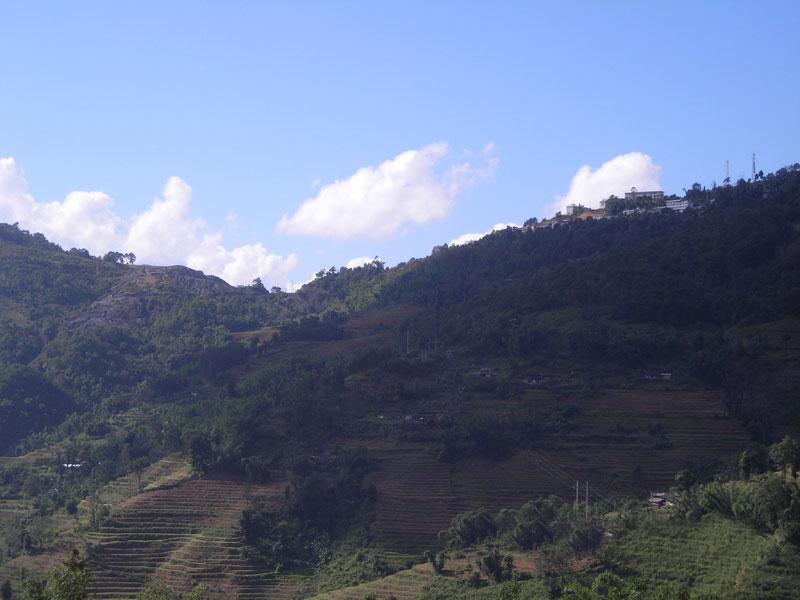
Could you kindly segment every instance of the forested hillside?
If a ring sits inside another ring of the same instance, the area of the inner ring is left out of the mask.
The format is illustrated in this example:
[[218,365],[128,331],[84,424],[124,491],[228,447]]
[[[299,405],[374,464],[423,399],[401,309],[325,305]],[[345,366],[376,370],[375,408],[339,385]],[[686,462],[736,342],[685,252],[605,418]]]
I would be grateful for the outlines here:
[[[573,572],[600,543],[596,533],[629,527],[603,524],[611,507],[681,485],[684,535],[717,535],[740,525],[698,526],[699,512],[742,516],[707,499],[741,489],[694,488],[715,480],[757,474],[792,462],[767,459],[767,447],[800,429],[800,165],[748,182],[685,193],[694,208],[574,222],[544,230],[509,229],[390,268],[377,261],[358,269],[329,269],[294,294],[265,289],[260,281],[240,288],[184,267],[138,266],[114,252],[99,259],[78,248],[66,251],[13,225],[0,225],[0,562],[0,574],[19,586],[23,572],[46,571],[76,546],[98,575],[93,590],[102,597],[132,598],[147,582],[162,581],[185,591],[206,580],[214,597],[305,597],[388,577],[428,580],[428,567],[414,567],[425,550],[443,550],[439,531],[452,527],[452,518],[485,508],[496,530],[469,543],[511,545],[515,552],[534,552],[539,543],[521,544],[497,512],[550,496],[544,526],[582,558],[562,558]],[[615,545],[602,564],[621,574],[626,551],[637,573],[659,578],[645,563],[651,550],[638,529]],[[774,519],[754,524],[758,536],[793,528],[794,490],[788,482]],[[597,509],[591,531],[565,515],[579,479]],[[480,560],[461,547],[465,565]],[[532,554],[518,554],[516,560],[538,564]],[[776,590],[791,575],[776,574]],[[725,587],[703,580],[704,590]]]

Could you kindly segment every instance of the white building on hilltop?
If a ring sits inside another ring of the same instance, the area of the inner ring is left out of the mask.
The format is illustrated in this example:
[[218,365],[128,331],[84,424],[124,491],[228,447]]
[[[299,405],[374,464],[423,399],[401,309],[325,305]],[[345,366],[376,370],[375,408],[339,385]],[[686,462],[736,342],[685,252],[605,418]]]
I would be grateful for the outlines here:
[[625,192],[625,200],[636,200],[645,199],[660,200],[664,198],[664,191],[638,191],[636,187],[632,187],[630,192]]
[[668,199],[665,204],[666,208],[673,211],[682,212],[686,210],[689,206],[688,200],[684,199]]

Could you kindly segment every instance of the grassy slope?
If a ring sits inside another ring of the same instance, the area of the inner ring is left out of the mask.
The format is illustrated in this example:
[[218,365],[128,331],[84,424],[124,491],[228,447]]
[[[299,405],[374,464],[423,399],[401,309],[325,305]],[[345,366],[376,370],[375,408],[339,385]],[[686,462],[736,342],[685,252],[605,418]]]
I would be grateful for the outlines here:
[[694,592],[714,594],[721,598],[754,599],[786,599],[800,597],[797,583],[800,579],[800,554],[795,550],[778,551],[774,538],[759,534],[742,524],[713,515],[695,524],[674,523],[657,516],[647,520],[637,529],[607,544],[608,561],[624,571],[633,572],[645,578],[663,582],[673,582],[690,587]]
[[[796,549],[780,548],[772,537],[761,535],[741,524],[716,516],[692,524],[667,521],[663,514],[654,514],[644,520],[638,528],[617,538],[607,539],[600,551],[601,561],[592,561],[586,576],[589,580],[600,569],[608,568],[658,584],[675,584],[690,591],[692,595],[710,594],[719,599],[742,600],[788,600],[800,597],[800,554]],[[380,600],[395,596],[398,600],[410,600],[416,598],[454,598],[475,599],[500,597],[502,587],[490,585],[474,591],[456,584],[470,573],[464,566],[471,561],[467,558],[449,561],[444,576],[435,576],[428,564],[421,564],[371,582],[341,589],[316,596],[320,600],[360,600],[370,593]],[[537,568],[536,553],[515,553],[515,563],[521,573],[534,574]],[[548,598],[539,579],[521,583],[527,599]]]
[[[457,583],[466,581],[472,572],[477,572],[475,551],[470,551],[460,556],[449,559],[442,574],[437,576],[429,563],[419,564],[377,580],[313,596],[314,600],[361,600],[368,595],[373,595],[378,599],[385,599],[393,596],[399,600],[412,600],[418,598],[423,594],[432,594],[436,591],[448,595],[441,597],[476,598],[492,598],[496,589],[495,585],[471,591]],[[536,553],[511,551],[506,553],[514,556],[515,571],[523,577],[531,577],[536,571]],[[526,588],[532,593],[543,592],[538,582],[531,582]],[[482,577],[482,584],[487,585],[487,581]]]

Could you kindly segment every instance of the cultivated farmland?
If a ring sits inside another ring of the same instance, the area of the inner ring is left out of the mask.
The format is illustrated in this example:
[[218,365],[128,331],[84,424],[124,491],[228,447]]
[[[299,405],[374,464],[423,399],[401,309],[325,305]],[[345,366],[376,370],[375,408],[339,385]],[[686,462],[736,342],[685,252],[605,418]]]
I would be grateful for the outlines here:
[[251,495],[257,495],[273,503],[281,497],[286,484],[279,483],[268,486],[248,486],[238,481],[211,479],[190,479],[159,489],[141,493],[121,503],[99,531],[87,534],[87,539],[91,546],[91,560],[94,579],[92,591],[98,598],[131,598],[149,581],[160,581],[185,591],[200,582],[205,582],[216,597],[256,598],[266,596],[277,598],[291,597],[297,591],[292,579],[265,572],[247,559],[243,552],[244,546],[238,527],[239,518]]

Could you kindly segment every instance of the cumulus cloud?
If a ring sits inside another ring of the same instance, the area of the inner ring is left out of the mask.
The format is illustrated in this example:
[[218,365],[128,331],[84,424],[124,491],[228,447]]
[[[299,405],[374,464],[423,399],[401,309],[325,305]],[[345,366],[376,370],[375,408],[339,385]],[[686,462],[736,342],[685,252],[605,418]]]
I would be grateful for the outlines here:
[[504,230],[509,227],[519,227],[519,225],[512,223],[499,223],[495,225],[488,231],[480,233],[466,233],[456,238],[452,239],[449,243],[450,246],[456,246],[468,244],[476,241],[496,231]]
[[372,263],[376,260],[381,260],[376,256],[372,257],[366,256],[360,256],[350,260],[346,263],[345,267],[349,269],[354,269]]
[[220,277],[233,284],[248,284],[257,276],[269,284],[285,285],[290,271],[297,265],[297,257],[293,254],[282,256],[269,253],[262,244],[245,245],[229,250],[222,245],[222,233],[209,232],[205,221],[189,216],[192,193],[190,186],[179,177],[170,177],[159,198],[154,199],[148,209],[125,220],[114,213],[112,197],[100,191],[77,191],[69,193],[63,201],[40,203],[28,192],[27,181],[14,158],[0,158],[0,221],[18,222],[23,228],[42,233],[51,240],[67,248],[72,247],[85,248],[97,256],[113,250],[136,253],[137,262],[151,264],[183,264]]
[[27,184],[24,175],[13,157],[0,158],[0,220],[12,223],[18,222],[28,229],[42,233],[50,239],[68,247],[75,246],[84,247],[95,253],[107,250],[120,238],[124,228],[122,220],[112,211],[113,200],[103,192],[76,191],[69,193],[62,202],[39,203],[28,193]]
[[640,190],[660,190],[661,167],[654,164],[652,159],[649,155],[637,152],[632,152],[615,157],[594,170],[588,165],[581,166],[572,179],[569,190],[566,195],[558,197],[552,204],[547,207],[548,215],[556,211],[563,211],[568,204],[581,204],[588,207],[597,207],[600,201],[612,195],[621,196],[635,186]]
[[487,145],[483,154],[483,164],[476,166],[469,162],[449,166],[441,171],[450,150],[446,143],[434,143],[417,150],[408,150],[376,167],[363,167],[347,179],[321,186],[316,196],[306,200],[292,216],[284,215],[277,226],[278,231],[291,235],[304,235],[336,240],[343,240],[361,237],[376,239],[389,239],[403,226],[410,223],[419,224],[445,217],[450,211],[457,195],[466,189],[492,177],[499,163],[492,144]]
[[186,263],[189,267],[218,275],[227,281],[239,284],[249,283],[257,277],[262,278],[268,285],[272,284],[285,285],[289,274],[297,264],[298,260],[296,254],[290,254],[286,257],[269,253],[261,243],[237,247],[232,250],[228,250],[222,246],[220,233],[205,236],[201,244],[187,256]]

